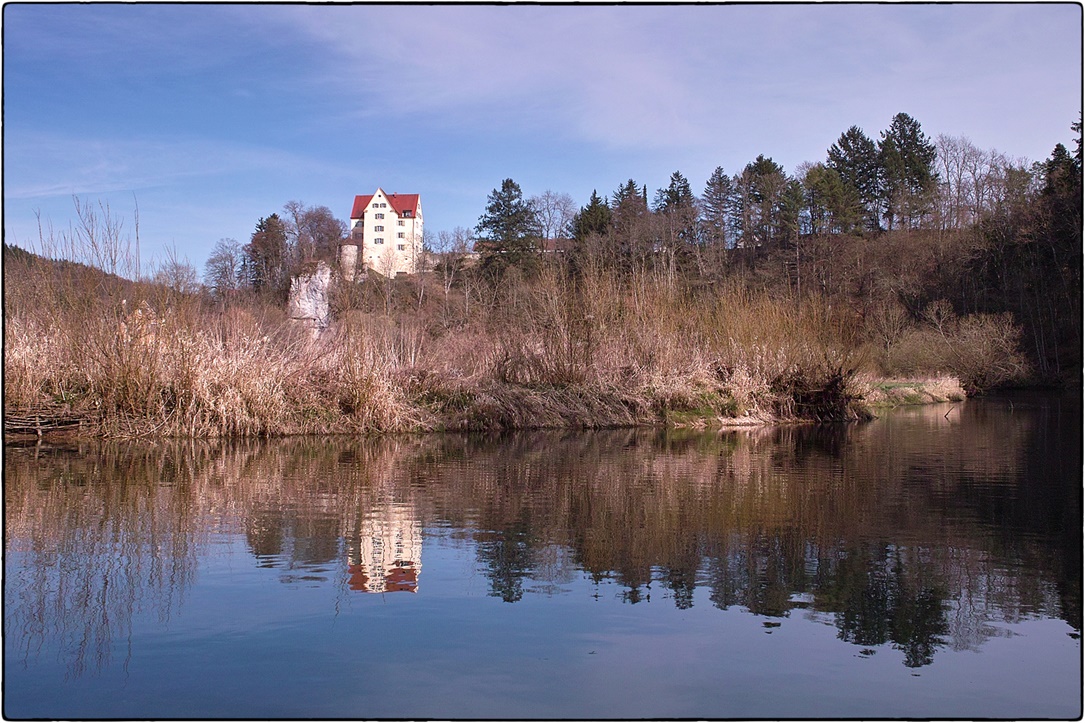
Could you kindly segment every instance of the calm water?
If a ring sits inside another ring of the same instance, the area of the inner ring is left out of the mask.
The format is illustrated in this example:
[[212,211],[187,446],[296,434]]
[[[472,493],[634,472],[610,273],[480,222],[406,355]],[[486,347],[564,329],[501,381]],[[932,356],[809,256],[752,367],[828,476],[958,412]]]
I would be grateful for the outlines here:
[[1081,715],[1082,515],[1081,405],[1065,397],[1017,396],[900,410],[863,425],[696,434],[656,431],[520,434],[494,439],[435,435],[376,441],[306,439],[251,444],[186,443],[5,449],[4,714],[10,718],[435,717],[439,718],[850,717],[1074,718]]

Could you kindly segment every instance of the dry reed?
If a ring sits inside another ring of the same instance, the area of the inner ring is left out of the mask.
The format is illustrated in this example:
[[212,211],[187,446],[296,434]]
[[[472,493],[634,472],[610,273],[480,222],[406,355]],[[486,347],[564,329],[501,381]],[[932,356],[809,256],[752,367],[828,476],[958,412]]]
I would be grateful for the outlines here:
[[116,288],[43,265],[5,299],[5,391],[8,410],[63,409],[83,414],[100,434],[117,437],[148,435],[227,437],[325,433],[372,433],[414,430],[621,426],[664,422],[722,423],[735,419],[840,419],[860,416],[862,389],[855,376],[862,365],[852,321],[816,299],[779,299],[736,286],[696,292],[650,272],[623,275],[598,267],[574,277],[558,266],[546,266],[537,278],[493,289],[462,318],[453,320],[420,307],[392,314],[342,310],[332,327],[320,335],[253,301],[225,306],[198,296],[166,293],[150,285]]

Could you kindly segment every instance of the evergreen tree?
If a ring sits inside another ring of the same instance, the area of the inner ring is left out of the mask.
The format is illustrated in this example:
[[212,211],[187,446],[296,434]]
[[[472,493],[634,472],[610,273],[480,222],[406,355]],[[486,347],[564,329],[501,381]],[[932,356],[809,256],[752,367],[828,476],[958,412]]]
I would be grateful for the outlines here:
[[695,203],[695,198],[688,181],[681,172],[676,171],[671,175],[669,184],[667,188],[658,190],[654,199],[654,210],[658,213],[666,213],[691,208]]
[[666,219],[666,227],[673,240],[688,243],[695,243],[697,236],[697,227],[698,215],[697,200],[692,191],[688,180],[678,170],[671,175],[668,187],[657,191],[654,201],[655,211]]
[[741,233],[742,245],[747,248],[755,248],[781,242],[782,234],[780,224],[780,202],[788,180],[781,166],[763,155],[759,155],[755,160],[747,165],[738,179],[738,193],[741,217]]
[[851,233],[861,225],[865,210],[853,185],[847,184],[836,170],[819,162],[807,170],[802,182],[805,198],[805,204],[809,217],[809,231],[815,235],[822,234]]
[[722,167],[717,167],[708,180],[701,199],[702,213],[702,236],[706,244],[717,244],[725,248],[731,247],[732,235],[728,226],[734,195],[734,185],[729,175],[725,173]]
[[880,169],[877,145],[857,126],[851,126],[828,151],[828,167],[837,172],[844,184],[852,190],[864,210],[865,224],[869,230],[876,231],[880,229]]
[[1082,113],[1079,112],[1079,120],[1071,125],[1071,128],[1077,135],[1074,141],[1076,148],[1074,155],[1075,160],[1079,174],[1083,171],[1083,151],[1082,132],[1083,128]]
[[611,206],[613,223],[616,230],[623,235],[628,235],[632,230],[648,213],[647,203],[641,190],[633,180],[629,179],[626,183],[619,187],[614,194]]
[[914,229],[930,211],[933,193],[937,184],[937,175],[934,169],[937,153],[935,145],[926,137],[917,121],[904,113],[897,113],[888,129],[882,133],[879,145],[879,156],[882,184],[883,215],[891,231],[898,222]]
[[[1056,344],[1062,352],[1050,365],[1057,374],[1076,367],[1079,375],[1082,361],[1082,284],[1083,182],[1081,161],[1060,143],[1056,145],[1051,156],[1044,164],[1044,183],[1036,210],[1035,242],[1029,249],[1034,258],[1033,267],[1040,271],[1035,283],[1050,311],[1038,303],[1039,315],[1050,315],[1050,324]],[[1080,123],[1073,127],[1080,133]]]
[[640,190],[633,179],[629,179],[626,183],[622,184],[615,192],[612,199],[612,208],[617,208],[625,203],[629,203],[638,205],[642,200]]
[[259,219],[250,241],[243,249],[242,268],[242,276],[246,284],[259,293],[285,294],[288,285],[287,262],[287,232],[285,224],[279,216],[273,213],[268,217]]
[[572,236],[578,242],[582,241],[590,235],[602,236],[609,230],[612,219],[611,210],[605,199],[599,197],[596,190],[593,190],[589,203],[578,211],[572,221]]
[[533,270],[536,260],[538,231],[536,221],[530,205],[524,200],[520,186],[511,179],[504,179],[500,189],[494,189],[488,197],[486,211],[480,218],[475,230],[479,237],[476,246],[480,254],[480,261],[483,268],[499,276],[510,266],[517,266],[529,271]]
[[802,184],[796,179],[788,178],[780,194],[777,228],[776,232],[780,242],[796,243],[801,230],[801,222],[805,205],[805,198]]
[[627,269],[644,268],[652,263],[659,246],[660,232],[655,222],[656,218],[649,210],[646,200],[646,186],[639,186],[631,178],[615,192],[612,198],[611,209],[613,235],[608,245],[616,263]]

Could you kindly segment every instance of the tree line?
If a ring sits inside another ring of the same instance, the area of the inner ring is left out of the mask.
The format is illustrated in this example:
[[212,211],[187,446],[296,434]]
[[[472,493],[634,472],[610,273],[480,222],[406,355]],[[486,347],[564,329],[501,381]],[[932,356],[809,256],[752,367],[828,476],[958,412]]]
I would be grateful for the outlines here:
[[[1081,367],[1082,168],[1081,121],[1070,126],[1077,136],[1073,153],[1060,142],[1046,161],[1030,162],[979,148],[965,137],[927,137],[917,119],[899,112],[875,140],[855,125],[843,132],[819,162],[801,164],[792,175],[763,153],[732,175],[717,166],[698,197],[680,170],[649,199],[648,186],[629,178],[608,197],[596,192],[557,229],[572,270],[597,262],[632,273],[654,272],[682,284],[715,284],[728,279],[789,294],[816,294],[853,303],[872,324],[919,322],[935,314],[1010,314],[1023,329],[1024,343],[1039,379],[1054,380]],[[480,269],[491,282],[498,282],[511,270],[531,276],[553,244],[554,193],[525,199],[517,182],[507,178],[492,193],[474,231]],[[441,241],[461,239],[468,234],[460,229]]]
[[[943,335],[969,315],[1003,315],[990,329],[1019,338],[1038,380],[1058,381],[1081,367],[1082,163],[1081,122],[1073,123],[1075,150],[1058,143],[1047,160],[1034,162],[979,148],[966,137],[928,136],[917,119],[900,112],[874,137],[855,125],[841,133],[820,161],[802,163],[791,173],[764,153],[732,173],[717,166],[698,196],[681,170],[671,174],[667,184],[650,194],[648,185],[630,178],[607,196],[595,189],[582,207],[568,194],[551,191],[528,197],[511,177],[491,191],[475,228],[427,234],[425,270],[443,286],[444,296],[460,291],[465,309],[471,309],[472,296],[500,305],[502,287],[532,279],[546,263],[561,259],[572,280],[594,265],[630,276],[650,274],[686,289],[709,289],[727,282],[785,297],[814,297],[854,308],[868,335],[889,357],[909,326],[923,324]],[[247,244],[226,238],[217,243],[205,267],[204,282],[218,299],[246,294],[278,303],[285,299],[291,278],[319,259],[335,265],[338,247],[349,228],[326,207],[291,201],[278,213],[259,219]],[[390,307],[390,285],[380,292],[386,312]],[[419,280],[416,299],[421,300],[425,285]]]
[[[792,245],[801,236],[840,235],[874,236],[896,230],[960,230],[981,221],[982,217],[1042,187],[1046,177],[1046,167],[978,148],[966,138],[940,135],[933,141],[924,133],[918,120],[899,112],[875,142],[858,126],[849,127],[829,148],[824,161],[802,163],[791,176],[770,157],[760,154],[734,175],[717,166],[698,198],[684,174],[675,170],[666,187],[658,189],[649,203],[648,187],[629,179],[608,198],[594,190],[586,205],[568,216],[558,233],[579,242],[616,233],[628,243],[638,221],[657,216],[665,220],[649,249],[655,253],[668,242],[749,251]],[[483,258],[532,248],[532,241],[548,237],[540,218],[553,218],[552,192],[525,200],[518,184],[508,178],[488,198],[486,210],[476,228]]]

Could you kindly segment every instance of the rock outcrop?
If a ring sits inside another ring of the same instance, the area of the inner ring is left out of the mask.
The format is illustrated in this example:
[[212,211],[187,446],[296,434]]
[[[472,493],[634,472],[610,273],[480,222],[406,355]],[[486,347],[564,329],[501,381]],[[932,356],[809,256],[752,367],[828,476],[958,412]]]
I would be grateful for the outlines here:
[[288,302],[288,314],[289,318],[306,322],[315,329],[320,330],[326,329],[330,321],[330,309],[329,298],[333,274],[332,269],[321,260],[313,272],[292,277]]
[[358,245],[351,243],[343,243],[340,247],[340,254],[339,263],[343,279],[348,282],[354,281],[356,270],[358,251]]

